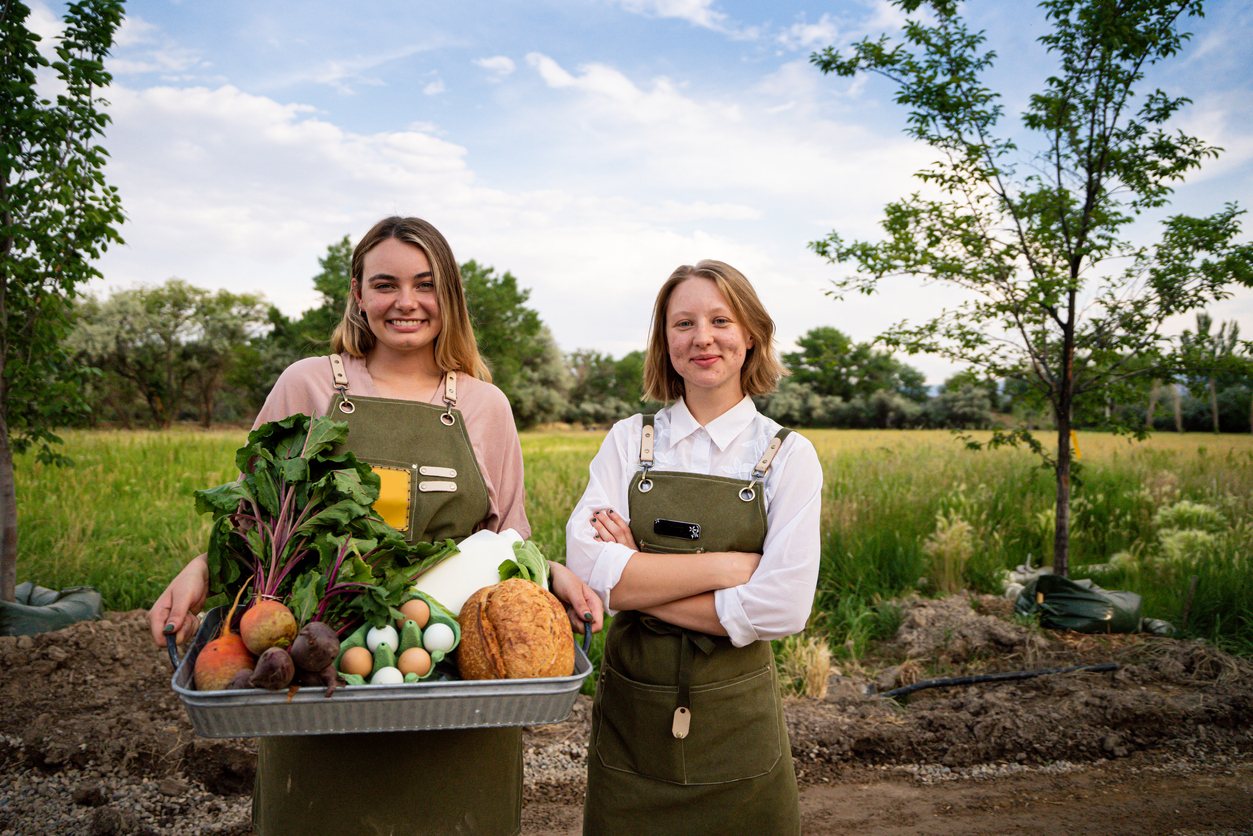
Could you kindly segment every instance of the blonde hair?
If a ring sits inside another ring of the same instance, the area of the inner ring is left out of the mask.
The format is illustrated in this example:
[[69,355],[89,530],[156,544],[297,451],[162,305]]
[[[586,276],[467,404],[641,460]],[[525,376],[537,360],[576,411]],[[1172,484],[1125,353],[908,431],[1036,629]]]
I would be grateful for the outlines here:
[[728,264],[714,260],[702,260],[694,266],[682,265],[674,271],[660,289],[656,298],[644,368],[644,396],[649,399],[669,403],[683,396],[685,391],[684,381],[670,363],[666,330],[667,309],[671,296],[678,285],[689,278],[696,277],[712,280],[726,299],[736,319],[752,342],[753,347],[748,349],[740,374],[741,389],[749,396],[761,396],[773,392],[780,378],[788,373],[778,358],[774,343],[775,325],[746,277]]
[[[354,288],[360,288],[363,277],[365,256],[382,241],[393,238],[417,247],[427,258],[432,270],[442,325],[434,343],[434,358],[442,371],[459,370],[490,383],[491,375],[479,352],[468,310],[462,278],[450,246],[442,234],[429,223],[419,218],[393,216],[380,221],[371,228],[355,247],[351,261],[351,281]],[[344,352],[357,357],[365,357],[376,343],[376,337],[370,329],[354,293],[350,292],[346,301],[344,315],[331,337],[331,349],[335,354]]]

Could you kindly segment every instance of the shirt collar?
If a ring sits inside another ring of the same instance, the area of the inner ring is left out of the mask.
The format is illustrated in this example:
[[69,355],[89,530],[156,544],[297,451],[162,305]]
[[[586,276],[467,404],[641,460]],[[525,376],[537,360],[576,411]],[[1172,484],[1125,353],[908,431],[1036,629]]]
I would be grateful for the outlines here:
[[[729,444],[749,426],[758,414],[755,404],[749,396],[745,395],[737,404],[704,427],[714,444],[721,450],[725,450]],[[703,429],[690,412],[683,398],[679,398],[670,409],[670,429],[671,443],[676,443]]]

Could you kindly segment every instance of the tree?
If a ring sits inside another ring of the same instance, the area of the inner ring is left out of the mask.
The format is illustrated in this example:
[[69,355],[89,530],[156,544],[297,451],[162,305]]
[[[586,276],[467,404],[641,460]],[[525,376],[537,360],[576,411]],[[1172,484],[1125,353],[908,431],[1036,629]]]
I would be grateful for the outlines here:
[[[553,375],[539,372],[539,366],[551,365],[551,336],[544,327],[537,312],[525,306],[531,290],[519,288],[515,277],[507,271],[498,277],[493,268],[480,265],[473,259],[460,266],[466,298],[479,349],[492,371],[493,381],[514,403],[515,418],[521,426],[527,426],[555,403],[545,399],[535,400],[538,396],[533,387],[537,378],[546,379]],[[525,404],[515,398],[525,386],[529,388]],[[547,406],[537,411],[533,407],[542,403]],[[532,373],[524,376],[523,371],[529,367]]]
[[194,393],[204,427],[211,426],[215,397],[238,355],[265,320],[266,310],[259,296],[221,291],[213,293],[173,278],[162,285],[119,291],[103,302],[89,298],[80,307],[78,325],[67,341],[86,362],[103,370],[110,391],[136,390],[147,404],[153,424],[168,428],[179,416],[190,393]]
[[566,361],[572,378],[568,398],[571,406],[567,416],[568,420],[591,424],[603,424],[612,422],[639,412],[655,412],[659,405],[652,402],[642,405],[644,353],[638,349],[616,360],[610,355],[592,350],[582,349],[569,354]]
[[[835,296],[850,290],[872,293],[882,278],[901,274],[950,284],[965,291],[964,300],[921,325],[899,324],[880,337],[887,345],[971,363],[995,378],[1023,377],[1051,403],[1057,437],[1056,452],[1048,452],[1027,428],[995,432],[991,444],[1025,443],[1042,456],[1057,478],[1054,572],[1068,574],[1072,457],[1070,433],[1076,411],[1136,374],[1150,374],[1177,345],[1161,331],[1164,319],[1226,296],[1229,283],[1253,281],[1253,245],[1236,245],[1241,211],[1233,204],[1207,218],[1176,216],[1166,219],[1161,241],[1153,247],[1135,246],[1127,240],[1135,216],[1168,205],[1172,185],[1220,149],[1163,126],[1189,102],[1156,90],[1134,102],[1147,67],[1175,55],[1190,36],[1178,30],[1179,18],[1201,14],[1201,3],[1193,0],[1045,0],[1041,5],[1052,29],[1039,39],[1059,66],[1022,113],[1024,136],[997,134],[1003,106],[982,80],[996,58],[958,17],[956,0],[932,0],[932,23],[910,18],[896,46],[886,36],[857,43],[848,59],[828,48],[811,58],[824,72],[847,76],[872,71],[897,84],[896,101],[910,109],[908,134],[938,150],[941,159],[917,174],[926,189],[887,206],[882,242],[845,242],[836,232],[810,246],[833,263],[856,262],[859,274],[836,281]],[[907,13],[917,12],[925,0],[894,0]],[[1160,361],[1131,368],[1126,361],[1136,356]]]
[[345,235],[340,241],[328,246],[327,254],[318,260],[323,270],[313,278],[314,287],[322,296],[322,303],[317,307],[305,311],[300,318],[290,325],[286,337],[300,352],[299,356],[317,356],[327,353],[329,340],[334,329],[342,320],[351,286],[351,261],[354,248],[349,236]]
[[870,343],[854,343],[849,336],[831,326],[821,326],[811,330],[796,341],[800,351],[785,354],[783,360],[795,382],[808,386],[817,395],[827,397],[835,396],[847,401],[859,395],[868,397],[876,391],[887,390],[917,402],[927,400],[925,377],[921,372],[897,360],[888,352],[874,350]]
[[1218,378],[1224,368],[1230,368],[1233,362],[1238,362],[1239,330],[1238,323],[1234,321],[1222,324],[1217,333],[1211,333],[1213,318],[1205,311],[1196,313],[1196,333],[1186,330],[1181,334],[1181,344],[1189,365],[1200,373],[1193,375],[1191,388],[1195,396],[1202,388],[1207,392],[1210,404],[1212,433],[1220,433],[1218,393]]
[[[38,51],[39,37],[26,26],[30,8],[15,0],[0,0],[0,227],[0,600],[13,601],[16,582],[17,524],[13,455],[34,447],[44,461],[64,462],[52,446],[60,441],[53,431],[81,402],[77,381],[82,379],[60,344],[72,317],[72,300],[81,285],[99,274],[92,263],[111,242],[121,242],[117,228],[123,220],[119,195],[103,178],[106,151],[95,143],[110,121],[96,92],[112,80],[103,65],[124,12],[121,0],[87,0],[69,4],[52,62]],[[43,67],[53,70],[58,90],[54,102],[40,91],[37,74]]]

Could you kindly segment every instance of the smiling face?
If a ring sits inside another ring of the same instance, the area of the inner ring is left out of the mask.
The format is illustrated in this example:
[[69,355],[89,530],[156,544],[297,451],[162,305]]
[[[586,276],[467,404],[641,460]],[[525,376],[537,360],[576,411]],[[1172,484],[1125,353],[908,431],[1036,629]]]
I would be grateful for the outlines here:
[[396,238],[386,238],[364,255],[361,281],[353,286],[353,292],[372,332],[377,341],[371,353],[384,351],[406,354],[421,352],[434,355],[434,342],[442,327],[438,297],[431,265],[421,249]]
[[753,348],[753,341],[736,317],[728,301],[714,280],[693,275],[675,286],[667,304],[665,324],[669,360],[674,370],[684,381],[685,399],[691,407],[695,401],[729,408],[742,399],[741,373],[748,350]]

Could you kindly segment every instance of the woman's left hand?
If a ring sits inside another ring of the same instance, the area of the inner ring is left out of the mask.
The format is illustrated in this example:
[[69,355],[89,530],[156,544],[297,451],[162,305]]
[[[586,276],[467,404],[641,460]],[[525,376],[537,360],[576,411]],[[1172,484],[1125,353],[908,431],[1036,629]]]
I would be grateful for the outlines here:
[[604,611],[602,602],[595,592],[564,565],[550,560],[550,580],[553,593],[566,605],[567,614],[576,633],[580,634],[584,633],[584,625],[589,623],[593,632],[599,632],[603,626]]
[[594,531],[594,538],[603,542],[614,542],[628,547],[633,550],[637,550],[637,546],[628,523],[612,509],[602,509],[593,513],[591,521]]

